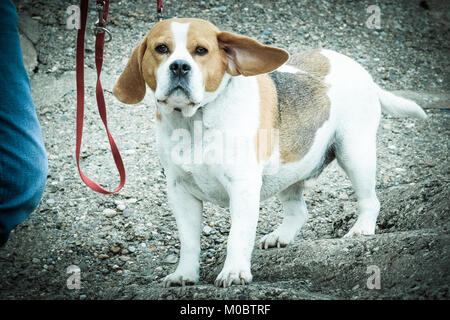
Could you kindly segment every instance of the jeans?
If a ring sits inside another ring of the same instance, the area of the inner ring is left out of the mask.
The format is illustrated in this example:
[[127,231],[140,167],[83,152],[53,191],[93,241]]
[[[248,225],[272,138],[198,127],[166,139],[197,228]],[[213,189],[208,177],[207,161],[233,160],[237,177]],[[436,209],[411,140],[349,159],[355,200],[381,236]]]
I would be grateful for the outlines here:
[[0,7],[0,155],[0,245],[5,243],[11,230],[16,226],[24,221],[37,206],[41,199],[47,178],[48,164],[40,127],[30,92],[30,83],[23,62],[17,24],[17,13],[12,0],[0,0]]

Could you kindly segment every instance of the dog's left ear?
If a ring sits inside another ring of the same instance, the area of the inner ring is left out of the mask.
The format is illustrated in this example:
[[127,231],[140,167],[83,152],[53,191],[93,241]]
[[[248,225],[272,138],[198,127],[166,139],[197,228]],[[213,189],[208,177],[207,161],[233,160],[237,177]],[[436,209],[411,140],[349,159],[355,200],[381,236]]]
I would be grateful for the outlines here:
[[234,76],[238,75],[251,76],[267,73],[273,71],[285,63],[289,58],[289,53],[282,49],[264,45],[253,39],[248,37],[227,32],[219,32],[217,37],[218,39],[219,47],[226,52],[228,59],[228,67],[227,72]]
[[145,97],[146,87],[142,71],[142,60],[147,46],[145,38],[134,50],[124,70],[117,81],[113,89],[113,92],[116,98],[120,101],[127,104],[135,104],[139,102]]

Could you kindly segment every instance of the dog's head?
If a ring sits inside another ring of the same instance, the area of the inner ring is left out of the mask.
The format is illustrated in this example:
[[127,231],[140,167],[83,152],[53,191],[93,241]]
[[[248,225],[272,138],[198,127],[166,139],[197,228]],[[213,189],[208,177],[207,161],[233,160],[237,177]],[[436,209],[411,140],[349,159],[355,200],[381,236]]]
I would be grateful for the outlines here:
[[194,115],[197,109],[211,100],[224,87],[220,85],[231,76],[252,76],[273,71],[288,60],[289,55],[285,50],[264,45],[253,39],[243,36],[221,31],[209,22],[199,19],[179,19],[175,18],[159,22],[150,30],[142,41],[134,50],[124,70],[114,87],[114,94],[122,103],[133,104],[140,102],[144,97],[147,84],[154,93],[156,102],[163,112],[181,111],[184,117],[189,117]]

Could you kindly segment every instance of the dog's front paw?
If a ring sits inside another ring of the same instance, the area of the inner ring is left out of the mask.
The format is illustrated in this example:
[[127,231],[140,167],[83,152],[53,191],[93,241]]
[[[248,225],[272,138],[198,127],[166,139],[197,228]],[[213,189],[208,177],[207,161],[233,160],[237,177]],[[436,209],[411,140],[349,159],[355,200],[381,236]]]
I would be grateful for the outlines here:
[[245,268],[225,268],[220,272],[220,273],[216,279],[214,284],[218,287],[222,287],[224,288],[228,287],[232,284],[236,284],[241,285],[249,284],[252,280],[252,276],[250,270],[245,270]]
[[292,242],[295,236],[291,237],[285,234],[281,234],[278,230],[278,229],[266,235],[262,238],[261,239],[259,243],[259,248],[262,249],[266,249],[275,247],[279,248],[287,246],[288,244]]
[[198,282],[198,275],[194,274],[189,275],[176,271],[166,276],[163,281],[163,286],[166,288],[174,286],[180,286],[193,285]]
[[373,223],[366,221],[357,221],[354,226],[350,229],[348,233],[344,235],[344,238],[357,237],[357,236],[370,235],[374,235],[375,233],[375,223]]

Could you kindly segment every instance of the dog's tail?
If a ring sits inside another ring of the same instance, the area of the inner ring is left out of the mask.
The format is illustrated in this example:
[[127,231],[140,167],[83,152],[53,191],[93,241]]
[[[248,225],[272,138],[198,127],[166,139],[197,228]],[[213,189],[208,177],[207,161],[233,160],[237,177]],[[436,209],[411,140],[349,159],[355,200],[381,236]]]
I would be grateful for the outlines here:
[[428,117],[424,111],[419,105],[412,101],[395,95],[389,92],[378,87],[378,94],[381,105],[383,110],[388,113],[394,116],[405,117],[409,116],[414,118],[421,119],[425,119]]

